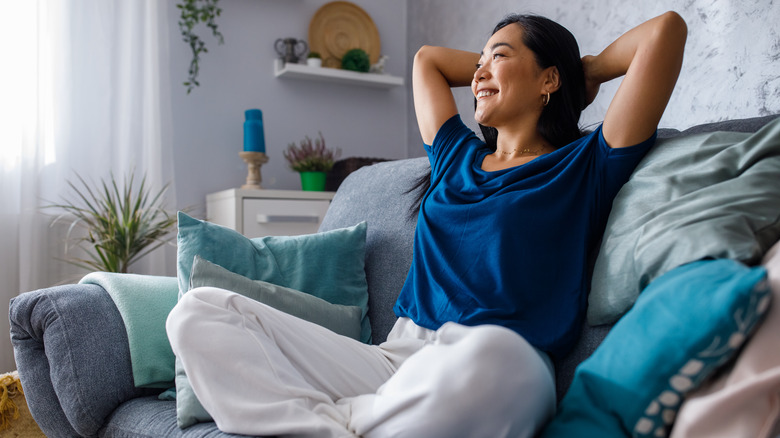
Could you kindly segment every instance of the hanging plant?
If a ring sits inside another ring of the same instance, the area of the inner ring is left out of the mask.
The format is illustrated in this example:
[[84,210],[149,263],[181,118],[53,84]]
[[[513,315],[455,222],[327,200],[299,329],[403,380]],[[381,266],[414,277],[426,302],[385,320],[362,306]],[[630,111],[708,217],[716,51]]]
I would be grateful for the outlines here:
[[199,71],[199,66],[200,54],[208,52],[203,41],[194,31],[195,27],[200,23],[205,23],[211,30],[213,35],[221,46],[224,42],[223,36],[218,30],[215,20],[221,13],[221,8],[217,7],[218,0],[184,0],[176,5],[181,11],[181,15],[179,25],[183,39],[191,48],[193,57],[189,69],[188,81],[183,83],[187,88],[188,95],[193,88],[199,86],[197,79]]

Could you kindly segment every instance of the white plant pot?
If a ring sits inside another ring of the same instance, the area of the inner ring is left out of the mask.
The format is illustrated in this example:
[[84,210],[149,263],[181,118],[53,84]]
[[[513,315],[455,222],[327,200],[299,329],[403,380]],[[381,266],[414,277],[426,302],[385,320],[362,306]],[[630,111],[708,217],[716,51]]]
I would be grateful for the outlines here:
[[319,58],[308,58],[307,61],[307,65],[313,67],[321,67],[322,65],[322,60]]

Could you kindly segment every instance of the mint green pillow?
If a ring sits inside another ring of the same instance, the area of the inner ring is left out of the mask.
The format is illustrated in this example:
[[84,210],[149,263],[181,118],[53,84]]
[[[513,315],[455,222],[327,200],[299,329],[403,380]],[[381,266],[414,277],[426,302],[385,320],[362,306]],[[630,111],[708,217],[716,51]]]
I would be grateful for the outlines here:
[[542,438],[598,437],[666,437],[686,393],[694,389],[728,359],[732,357],[751,334],[769,307],[771,295],[765,269],[761,267],[750,268],[736,261],[724,259],[699,261],[673,269],[650,284],[637,300],[635,306],[618,321],[594,353],[577,367],[571,386],[559,405],[558,413],[542,434]]
[[677,266],[706,258],[729,258],[749,264],[759,263],[763,254],[780,238],[780,190],[770,190],[780,179],[780,118],[769,123],[754,134],[727,132],[683,136],[659,141],[640,163],[614,200],[598,256],[593,271],[587,318],[591,325],[613,323],[631,307],[643,288],[660,275]]
[[[333,332],[359,340],[361,333],[361,309],[356,306],[346,306],[333,304],[309,294],[261,281],[246,278],[196,256],[194,260],[190,277],[190,289],[207,286],[229,290],[263,303],[289,314],[332,330]],[[177,421],[182,429],[198,422],[213,421],[211,417],[202,405],[192,389],[185,372],[177,359],[175,373]]]
[[[366,222],[351,227],[301,236],[272,236],[250,239],[231,229],[193,218],[182,212],[178,212],[177,259],[177,273],[180,297],[189,290],[196,256],[250,280],[257,280],[306,293],[332,304],[358,307],[360,311],[360,328],[359,341],[371,343],[371,326],[367,315],[368,305],[368,295],[364,269]],[[185,428],[201,421],[210,421],[211,417],[202,407],[191,388],[178,358],[176,364],[176,378],[177,422],[180,428]]]

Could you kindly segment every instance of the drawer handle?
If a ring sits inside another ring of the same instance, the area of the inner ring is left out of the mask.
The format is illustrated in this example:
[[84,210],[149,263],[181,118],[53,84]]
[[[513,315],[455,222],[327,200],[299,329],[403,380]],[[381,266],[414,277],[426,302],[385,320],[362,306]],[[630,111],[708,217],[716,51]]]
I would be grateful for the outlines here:
[[319,216],[315,215],[276,215],[258,214],[256,218],[258,223],[309,223],[318,224],[320,220]]

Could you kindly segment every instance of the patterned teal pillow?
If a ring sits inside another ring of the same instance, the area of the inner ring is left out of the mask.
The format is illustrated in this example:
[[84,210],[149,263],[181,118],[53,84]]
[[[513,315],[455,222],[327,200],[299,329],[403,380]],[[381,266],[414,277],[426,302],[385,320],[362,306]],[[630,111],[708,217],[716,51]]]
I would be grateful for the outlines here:
[[736,261],[723,259],[698,261],[673,269],[652,282],[639,297],[634,306],[612,329],[594,353],[577,368],[572,384],[560,405],[558,413],[543,433],[542,438],[599,437],[667,437],[683,398],[736,352],[752,332],[768,308],[771,296],[765,269],[761,267],[750,268]]

